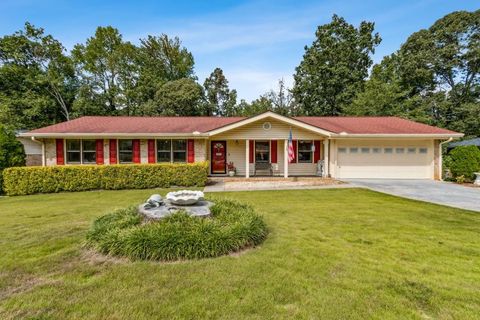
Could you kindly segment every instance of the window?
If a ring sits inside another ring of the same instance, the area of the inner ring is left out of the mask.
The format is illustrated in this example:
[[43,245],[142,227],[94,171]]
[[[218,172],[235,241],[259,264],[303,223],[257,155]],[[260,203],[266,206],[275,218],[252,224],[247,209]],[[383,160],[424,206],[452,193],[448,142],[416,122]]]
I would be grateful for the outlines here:
[[96,163],[96,141],[94,140],[82,140],[82,163],[90,164],[95,163]]
[[66,140],[67,161],[67,163],[78,164],[82,163],[81,162],[81,140]]
[[361,153],[367,154],[370,153],[370,148],[364,147],[361,148]]
[[173,148],[172,146],[173,152],[173,162],[186,162],[187,147],[187,143],[186,140],[173,140],[172,142]]
[[312,141],[300,140],[298,142],[298,162],[301,163],[312,163],[313,159],[312,153]]
[[270,148],[269,141],[255,141],[255,162],[258,163],[268,163],[270,160]]
[[66,140],[67,163],[72,164],[91,164],[96,163],[96,140]]
[[427,148],[419,148],[419,153],[422,154],[426,154],[427,152]]
[[407,153],[410,154],[415,154],[416,152],[416,148],[411,148],[411,147],[407,149]]
[[381,148],[375,147],[373,148],[372,149],[372,153],[373,153],[377,154],[381,152]]
[[132,163],[133,161],[133,141],[131,140],[119,140],[119,162],[122,163]]
[[393,148],[384,148],[384,153],[389,154],[393,153]]
[[396,153],[399,154],[403,154],[405,152],[404,148],[396,148]]
[[157,162],[171,162],[171,140],[157,140]]
[[338,149],[339,154],[340,153],[346,153],[347,152],[347,148],[342,148],[344,147]]
[[356,147],[351,147],[350,149],[350,153],[358,153],[358,148]]

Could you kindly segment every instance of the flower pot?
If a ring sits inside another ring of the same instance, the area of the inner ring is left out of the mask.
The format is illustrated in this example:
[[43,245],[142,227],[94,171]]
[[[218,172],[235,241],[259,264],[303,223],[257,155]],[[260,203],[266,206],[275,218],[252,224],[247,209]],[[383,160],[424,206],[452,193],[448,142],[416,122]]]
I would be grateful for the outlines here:
[[228,171],[228,175],[231,177],[235,176],[235,171]]

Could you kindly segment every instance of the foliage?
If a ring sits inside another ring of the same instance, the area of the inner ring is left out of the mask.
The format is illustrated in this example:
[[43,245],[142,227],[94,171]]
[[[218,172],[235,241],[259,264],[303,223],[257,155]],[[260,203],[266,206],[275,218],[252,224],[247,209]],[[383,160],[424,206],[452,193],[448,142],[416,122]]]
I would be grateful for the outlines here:
[[378,33],[373,34],[374,28],[374,23],[362,21],[357,29],[341,17],[334,15],[330,23],[318,27],[315,40],[310,47],[306,46],[303,59],[297,68],[294,77],[295,82],[293,90],[294,98],[305,115],[329,115],[334,116],[342,114],[345,107],[349,106],[356,94],[362,91],[364,82],[368,75],[368,70],[372,64],[371,54],[373,54],[376,46],[380,43],[381,39]]
[[212,217],[208,218],[191,217],[183,212],[176,213],[159,221],[154,221],[143,224],[135,206],[118,210],[96,219],[87,235],[87,241],[89,245],[96,248],[105,254],[127,257],[134,260],[167,260],[196,259],[214,257],[227,254],[260,244],[265,238],[267,234],[267,228],[262,218],[256,214],[251,206],[228,200],[215,200],[215,204],[211,207]]
[[155,100],[152,102],[153,106],[153,110],[150,110],[146,113],[154,115],[157,114],[172,116],[189,116],[200,115],[202,111],[201,108],[203,101],[203,90],[202,86],[192,79],[188,78],[183,78],[178,80],[173,80],[165,83],[157,92],[155,96]]
[[50,35],[45,35],[44,30],[26,22],[24,29],[0,38],[0,123],[24,129],[48,125],[63,120],[69,119],[77,85],[72,62],[70,58],[64,54],[65,50],[61,43]]
[[0,125],[0,194],[3,193],[3,173],[4,169],[11,167],[25,166],[25,152],[22,143],[17,140],[15,136],[14,132]]
[[180,164],[147,164],[113,165],[104,166],[94,165],[61,166],[39,167],[23,167],[9,168],[4,171],[4,186],[6,195],[22,195],[40,193],[49,193],[67,191],[78,191],[102,189],[112,190],[125,189],[140,189],[177,186],[204,186],[207,180],[208,164],[204,163]]
[[365,91],[358,94],[351,107],[347,112],[356,115],[396,115],[404,117],[457,131],[463,132],[468,136],[480,136],[480,103],[480,63],[479,59],[480,45],[480,10],[473,12],[460,11],[449,14],[438,20],[428,29],[421,30],[411,35],[396,53],[384,58],[380,64],[373,67],[372,75],[365,85]]
[[219,116],[232,116],[238,114],[237,110],[235,108],[237,95],[236,90],[229,90],[228,81],[224,75],[223,70],[219,68],[215,68],[208,78],[204,82],[205,95],[207,104],[206,105],[204,114],[208,116],[216,115]]
[[457,179],[459,177],[463,176],[464,181],[470,182],[474,180],[475,177],[474,172],[480,172],[480,150],[475,146],[460,146],[453,149],[448,155],[448,162],[449,168],[453,178]]

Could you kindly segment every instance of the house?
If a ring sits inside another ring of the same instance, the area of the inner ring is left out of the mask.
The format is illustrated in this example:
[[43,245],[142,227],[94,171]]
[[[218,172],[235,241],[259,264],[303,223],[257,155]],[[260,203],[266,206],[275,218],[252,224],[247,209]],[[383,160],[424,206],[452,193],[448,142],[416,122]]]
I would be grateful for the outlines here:
[[447,146],[447,151],[449,152],[455,148],[461,146],[468,146],[472,145],[475,146],[480,149],[480,137],[478,138],[464,140],[456,142],[449,143]]
[[20,130],[15,132],[16,139],[21,142],[24,148],[25,153],[26,157],[26,166],[42,166],[42,146],[41,142],[33,140],[28,137],[21,135],[27,131],[25,130]]
[[[102,165],[132,163],[182,162],[209,161],[211,176],[227,174],[227,162],[233,162],[239,176],[249,177],[261,174],[271,174],[285,177],[322,175],[340,179],[349,178],[441,179],[441,144],[454,138],[462,138],[463,134],[395,117],[287,117],[271,112],[266,112],[252,117],[116,117],[88,116],[31,131],[20,135],[42,143],[42,162],[44,166],[79,164],[95,164]],[[295,158],[290,162],[288,158],[288,142],[290,131]]]

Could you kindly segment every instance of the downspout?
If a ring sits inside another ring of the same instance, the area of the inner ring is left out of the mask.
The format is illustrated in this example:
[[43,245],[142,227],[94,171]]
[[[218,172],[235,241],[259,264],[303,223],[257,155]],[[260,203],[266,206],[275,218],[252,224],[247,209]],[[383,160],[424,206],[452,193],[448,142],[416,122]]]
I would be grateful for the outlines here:
[[443,154],[442,150],[443,144],[445,144],[451,142],[453,139],[453,137],[451,137],[447,140],[439,143],[439,169],[438,167],[439,173],[439,177],[440,181],[443,181]]
[[31,138],[31,140],[35,142],[43,144],[42,145],[42,166],[43,168],[46,164],[45,146],[45,144],[43,140],[41,141],[37,140],[33,135]]

